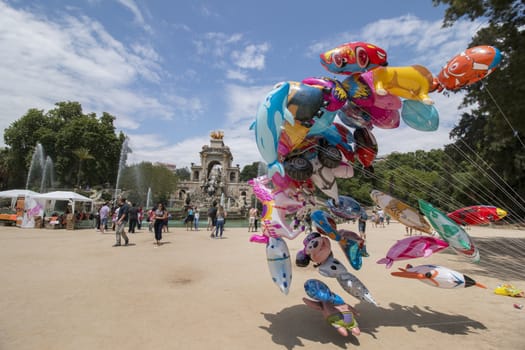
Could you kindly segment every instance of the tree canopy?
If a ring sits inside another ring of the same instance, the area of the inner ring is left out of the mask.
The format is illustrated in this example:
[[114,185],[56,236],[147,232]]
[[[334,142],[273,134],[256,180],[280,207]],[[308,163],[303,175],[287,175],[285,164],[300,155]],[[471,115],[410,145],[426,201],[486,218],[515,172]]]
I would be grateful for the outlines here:
[[240,174],[240,180],[243,181],[247,181],[258,176],[258,171],[260,162],[253,162],[252,164],[244,166]]
[[509,198],[505,191],[514,192],[513,196],[521,197],[525,196],[525,119],[522,114],[525,109],[525,102],[522,97],[525,92],[525,75],[522,70],[525,60],[525,2],[517,0],[433,0],[434,5],[446,5],[444,23],[445,27],[451,25],[460,18],[465,17],[471,20],[481,19],[485,24],[475,35],[469,46],[490,45],[497,47],[502,53],[503,58],[499,68],[485,80],[466,88],[467,93],[463,102],[463,106],[474,106],[471,112],[463,114],[459,122],[450,133],[454,143],[446,147],[447,153],[463,168],[466,177],[477,177],[485,172],[492,175],[498,181],[490,181],[485,184],[487,190],[497,198],[501,198],[507,207],[513,207],[521,216],[525,215],[523,198],[518,198],[521,204]]
[[72,187],[81,181],[80,185],[107,184],[114,184],[116,180],[121,149],[125,136],[122,132],[117,135],[113,123],[116,117],[104,112],[100,118],[93,114],[83,114],[81,105],[77,102],[58,102],[55,108],[46,112],[36,109],[29,109],[26,114],[5,129],[4,138],[7,147],[2,157],[2,161],[8,164],[9,173],[18,175],[8,177],[6,187],[24,187],[33,154],[37,144],[41,144],[46,155],[54,161],[55,178],[57,187]]
[[[153,205],[154,203],[161,202],[167,203],[171,193],[175,192],[179,178],[178,176],[164,165],[154,164],[150,162],[142,162],[124,168],[121,176],[119,188],[126,193],[127,199],[140,206]],[[150,203],[148,203],[148,191],[150,194]]]

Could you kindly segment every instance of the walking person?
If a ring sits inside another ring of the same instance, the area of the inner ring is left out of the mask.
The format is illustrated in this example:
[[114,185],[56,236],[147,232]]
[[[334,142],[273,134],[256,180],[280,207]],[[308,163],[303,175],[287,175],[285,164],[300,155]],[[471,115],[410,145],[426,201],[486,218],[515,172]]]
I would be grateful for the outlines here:
[[361,255],[364,257],[369,257],[369,255],[366,248],[366,222],[368,218],[368,216],[365,211],[366,210],[362,209],[358,221],[358,230],[361,237],[364,241],[364,243],[361,251]]
[[215,237],[216,224],[217,214],[217,204],[215,201],[212,203],[212,207],[209,208],[208,213],[209,222],[211,223],[211,233],[210,237],[213,238]]
[[385,214],[383,210],[384,209],[380,209],[377,213],[377,214],[379,217],[379,223],[380,227],[384,228],[385,226]]
[[[207,231],[209,231],[209,230],[213,231],[214,226],[214,218],[216,215],[216,202],[213,202],[211,207],[208,209],[207,216],[208,221],[207,224]],[[212,231],[212,236],[213,236],[213,232]]]
[[172,216],[166,209],[167,215],[167,216],[165,220],[164,221],[164,225],[162,227],[163,232],[169,232],[169,221],[172,217]]
[[199,231],[199,223],[200,213],[198,207],[196,206],[194,210],[194,225],[195,231]]
[[105,202],[103,206],[100,209],[99,214],[100,220],[100,224],[99,229],[102,234],[104,234],[106,229],[107,229],[107,222],[109,217],[110,211],[110,209],[108,205],[108,202]]
[[[100,221],[101,223],[100,216],[100,209],[102,208],[97,206],[96,210],[95,210],[94,217],[91,213],[90,219],[93,219],[93,216],[95,220],[95,226],[96,232],[100,232]],[[45,221],[45,211],[43,214],[43,218],[42,223],[46,222]]]
[[125,198],[121,198],[119,202],[119,206],[118,211],[116,223],[116,243],[112,246],[121,246],[121,237],[124,238],[125,243],[126,247],[129,243],[129,240],[126,234],[125,229],[128,219],[129,206],[128,205]]
[[249,211],[249,221],[248,232],[256,231],[255,230],[255,222],[256,210],[253,206]]
[[257,232],[259,219],[259,212],[257,208],[253,208],[255,209],[254,214],[255,218],[254,223],[254,231]]
[[140,230],[141,230],[143,218],[144,218],[142,205],[138,209],[138,216],[137,229]]
[[116,229],[116,225],[118,214],[119,209],[119,205],[118,202],[116,208],[114,205],[112,208],[112,215],[111,213],[112,219],[112,230],[115,231]]
[[154,226],[155,212],[156,208],[154,206],[152,209],[148,210],[147,214],[148,216],[147,220],[148,222],[148,226],[149,232],[153,232],[154,230]]
[[157,207],[154,212],[154,226],[155,238],[157,246],[161,244],[163,228],[168,217],[168,213],[164,206],[164,204],[159,202]]
[[190,206],[188,209],[187,213],[187,217],[185,219],[186,229],[187,231],[189,227],[190,230],[193,230],[194,218],[194,212],[192,207]]
[[224,225],[226,216],[226,211],[225,211],[223,206],[219,205],[216,216],[216,223],[215,238],[222,238],[224,229]]
[[129,228],[128,232],[134,234],[135,232],[135,227],[137,226],[138,218],[138,209],[135,205],[135,203],[132,203],[130,208],[129,209]]

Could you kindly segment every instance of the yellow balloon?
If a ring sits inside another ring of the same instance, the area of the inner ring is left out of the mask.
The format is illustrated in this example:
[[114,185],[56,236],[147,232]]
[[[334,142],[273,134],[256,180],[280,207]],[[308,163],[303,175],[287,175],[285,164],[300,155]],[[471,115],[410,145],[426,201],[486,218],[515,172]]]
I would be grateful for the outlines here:
[[433,83],[433,75],[428,69],[420,65],[414,65],[402,67],[378,67],[372,71],[376,95],[385,95],[388,93],[404,98],[414,100],[419,100],[426,104],[433,104],[433,100],[427,95]]

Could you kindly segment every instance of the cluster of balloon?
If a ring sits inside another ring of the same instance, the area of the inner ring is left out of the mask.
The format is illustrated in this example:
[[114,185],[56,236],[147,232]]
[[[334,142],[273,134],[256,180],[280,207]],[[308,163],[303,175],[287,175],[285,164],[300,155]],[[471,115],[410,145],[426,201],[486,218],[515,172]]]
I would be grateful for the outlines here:
[[[354,172],[353,164],[359,163],[369,173],[373,172],[373,162],[378,152],[378,143],[372,132],[373,128],[394,129],[400,126],[401,118],[408,127],[423,131],[435,131],[439,125],[439,115],[429,93],[447,90],[454,91],[480,80],[492,73],[501,60],[501,52],[492,46],[480,46],[471,48],[450,60],[436,77],[422,65],[398,67],[387,66],[387,52],[381,48],[367,42],[349,42],[320,54],[321,65],[330,72],[342,75],[344,80],[326,77],[309,77],[300,81],[286,81],[276,84],[258,107],[255,120],[250,129],[254,130],[257,147],[268,168],[267,175],[250,180],[255,195],[263,203],[262,222],[262,234],[252,236],[250,241],[267,244],[267,259],[272,278],[283,293],[288,293],[291,282],[291,265],[290,256],[285,239],[295,239],[303,229],[291,226],[286,217],[292,214],[303,216],[307,203],[315,205],[314,191],[318,189],[331,199],[327,204],[331,214],[347,219],[355,218],[362,213],[358,203],[339,194],[336,178],[353,178]],[[375,303],[363,283],[334,258],[329,248],[331,239],[338,242],[351,266],[358,271],[362,263],[360,251],[364,243],[356,233],[337,229],[327,212],[312,213],[318,236],[306,238],[299,265],[314,261],[322,275],[336,278],[345,290],[356,297]],[[457,224],[445,215],[438,215],[436,210],[425,202],[420,202],[421,208],[434,229],[440,233],[442,239],[460,254],[466,255],[474,261],[479,260],[479,254],[469,237],[461,229],[451,228],[450,222]],[[373,195],[385,210],[391,209],[391,215],[407,226],[423,232],[431,233],[431,227],[418,211],[382,193]],[[413,244],[406,245],[401,254],[387,254],[385,263],[389,266],[396,259],[425,256],[443,246],[443,242],[425,242],[414,248]]]
[[[426,257],[450,247],[458,254],[468,258],[473,262],[479,262],[479,252],[470,236],[459,225],[446,215],[425,201],[419,200],[419,208],[423,214],[423,216],[414,208],[390,195],[377,190],[372,190],[370,195],[374,202],[388,214],[401,223],[409,227],[425,233],[432,233],[427,220],[441,239],[427,236],[413,236],[397,241],[389,250],[384,258],[378,260],[377,264],[386,264],[386,268],[390,268],[395,261]],[[445,288],[468,287],[474,285],[484,288],[481,284],[475,282],[472,278],[445,267],[434,265],[422,265],[414,267],[408,264],[405,270],[400,268],[401,272],[392,272],[392,276],[418,279],[436,287]],[[502,217],[507,213],[503,210],[491,206],[488,210],[479,210],[486,215],[499,213]],[[476,212],[476,218],[482,214]]]

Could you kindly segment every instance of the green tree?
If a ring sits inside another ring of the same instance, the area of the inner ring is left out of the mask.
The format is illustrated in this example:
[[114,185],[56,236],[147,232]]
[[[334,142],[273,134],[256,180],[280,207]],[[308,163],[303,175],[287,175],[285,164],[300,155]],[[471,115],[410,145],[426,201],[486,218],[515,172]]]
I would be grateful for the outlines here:
[[83,173],[82,166],[83,162],[87,160],[93,159],[95,158],[91,155],[90,150],[84,147],[81,147],[74,150],[73,149],[73,154],[78,158],[78,162],[77,181],[77,187],[80,187],[81,174]]
[[142,162],[124,168],[120,181],[120,188],[126,193],[127,199],[141,206],[146,206],[148,189],[151,189],[152,199],[153,203],[161,201],[165,203],[170,198],[170,194],[174,193],[177,187],[178,179],[177,175],[165,166],[151,163],[152,162]]
[[176,168],[175,173],[179,180],[183,181],[190,180],[191,176],[190,170],[186,167],[183,168],[177,169]]
[[4,138],[7,148],[9,163],[9,173],[17,176],[11,176],[13,187],[25,186],[25,181],[35,147],[39,142],[43,147],[45,152],[54,162],[57,182],[59,186],[68,187],[74,186],[78,181],[79,158],[75,155],[74,151],[82,148],[87,149],[93,158],[83,159],[83,166],[90,170],[83,173],[83,180],[89,184],[106,184],[110,186],[116,182],[121,148],[126,136],[122,133],[116,134],[113,123],[116,117],[104,112],[100,118],[93,114],[83,114],[81,105],[77,102],[58,102],[55,108],[45,113],[41,110],[31,109],[23,116],[5,129]]
[[[5,129],[4,136],[4,140],[7,146],[9,169],[10,174],[17,175],[9,177],[14,181],[10,184],[14,187],[24,188],[28,170],[30,165],[35,146],[39,142],[45,147],[44,142],[49,143],[47,136],[51,133],[52,129],[51,120],[45,116],[42,110],[30,109],[22,118],[12,123],[9,127]],[[44,140],[40,139],[44,136]]]
[[499,68],[487,78],[476,84],[465,88],[467,92],[463,106],[475,106],[471,113],[463,113],[460,121],[450,133],[455,142],[446,148],[448,154],[465,168],[472,168],[475,174],[482,173],[495,179],[486,185],[495,200],[500,198],[506,206],[522,217],[525,213],[523,206],[518,205],[506,192],[513,196],[525,194],[525,121],[522,114],[525,109],[525,102],[522,97],[525,92],[525,76],[522,71],[525,60],[525,2],[516,0],[433,0],[434,5],[446,5],[444,23],[445,27],[451,25],[460,18],[465,17],[472,20],[480,18],[487,21],[487,26],[477,32],[470,45],[493,45],[502,51],[502,61]]
[[242,168],[240,175],[240,181],[247,181],[258,176],[258,171],[260,164],[260,162],[254,162],[250,165],[247,165]]
[[0,190],[4,190],[10,187],[10,161],[9,157],[10,157],[8,150],[5,148],[0,148]]

